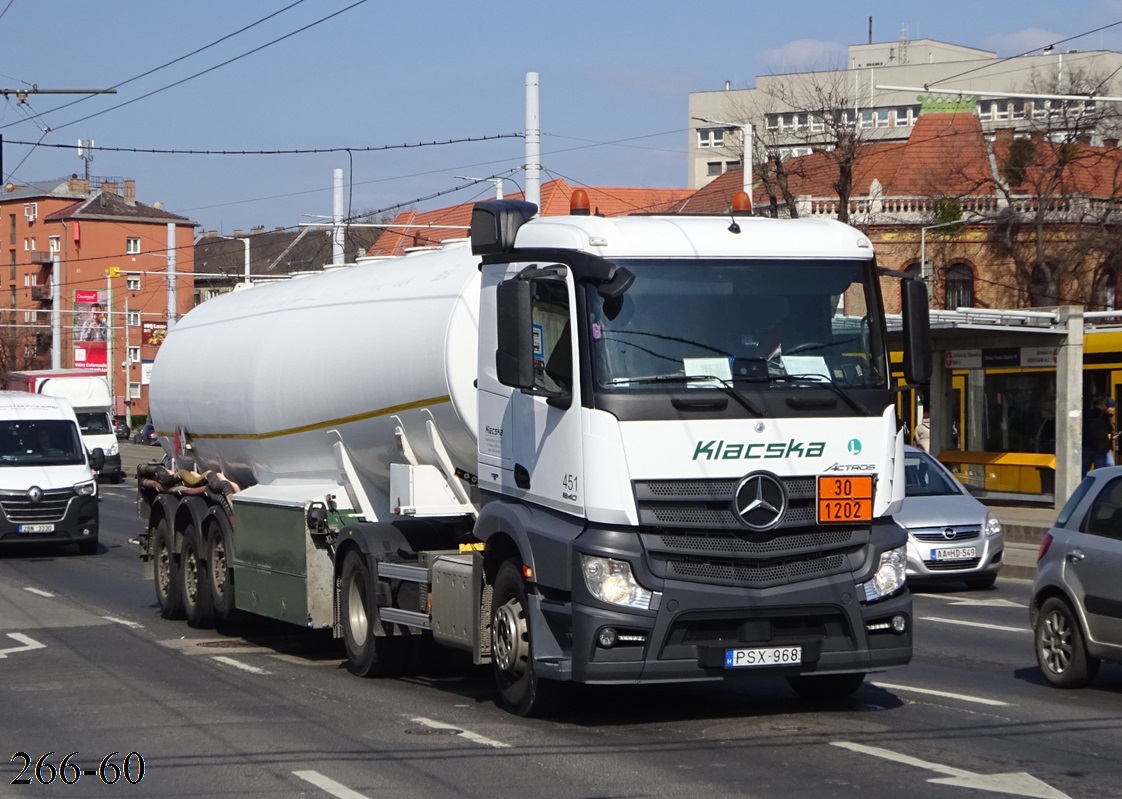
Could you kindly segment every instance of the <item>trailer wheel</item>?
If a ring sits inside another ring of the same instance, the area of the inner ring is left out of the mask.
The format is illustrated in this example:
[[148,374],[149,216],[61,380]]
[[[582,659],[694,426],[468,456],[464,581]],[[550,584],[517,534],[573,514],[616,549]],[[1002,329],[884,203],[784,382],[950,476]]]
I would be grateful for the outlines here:
[[166,518],[161,518],[151,534],[153,542],[154,583],[157,602],[163,618],[171,620],[183,618],[182,591],[180,585],[181,576],[174,552],[174,544],[171,532]]
[[568,693],[569,684],[540,678],[535,672],[533,658],[533,645],[527,615],[527,593],[518,560],[511,559],[504,562],[498,570],[494,586],[491,621],[492,636],[492,666],[502,702],[511,712],[523,717],[538,717],[550,715],[559,710]]
[[214,624],[213,602],[210,591],[207,564],[201,555],[205,551],[201,536],[193,523],[189,523],[184,531],[180,565],[182,577],[181,582],[184,610],[189,626],[200,629],[212,628]]
[[369,606],[371,594],[371,574],[363,556],[358,550],[350,550],[345,557],[341,574],[341,615],[347,659],[347,667],[350,672],[362,677],[390,677],[402,675],[406,667],[409,653],[409,638],[402,636],[376,636]]
[[209,527],[206,542],[207,563],[206,580],[211,597],[216,618],[221,622],[230,620],[235,615],[235,607],[233,577],[228,558],[229,551],[227,531],[222,524],[212,522]]

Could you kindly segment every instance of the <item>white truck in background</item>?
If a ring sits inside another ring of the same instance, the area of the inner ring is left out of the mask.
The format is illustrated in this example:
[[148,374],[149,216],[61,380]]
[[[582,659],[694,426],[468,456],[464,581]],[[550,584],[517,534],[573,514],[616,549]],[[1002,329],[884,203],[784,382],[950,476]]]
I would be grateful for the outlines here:
[[[843,696],[858,690],[865,674],[907,664],[912,654],[912,602],[905,583],[905,531],[891,520],[904,496],[902,427],[896,415],[880,280],[901,275],[878,269],[869,240],[859,230],[828,220],[773,220],[745,215],[596,217],[577,205],[569,216],[537,217],[533,204],[509,200],[477,203],[468,240],[225,295],[196,307],[171,330],[155,361],[150,384],[151,414],[174,462],[150,469],[150,478],[195,473],[188,486],[140,480],[141,554],[163,615],[205,628],[241,610],[311,628],[330,628],[345,641],[348,669],[362,676],[389,676],[420,668],[433,644],[469,652],[475,664],[491,663],[502,702],[518,715],[540,715],[556,708],[568,685],[737,680],[779,674],[806,697]],[[912,384],[928,378],[927,291],[920,281],[903,280],[905,373]],[[777,322],[788,327],[780,345],[768,339]],[[214,357],[214,341],[238,342]]]
[[105,457],[105,463],[98,475],[100,479],[108,479],[115,483],[123,481],[124,475],[118,441],[114,432],[110,389],[104,376],[79,369],[61,369],[57,370],[33,370],[7,373],[7,390],[21,391],[66,399],[75,412],[87,453],[100,447]]

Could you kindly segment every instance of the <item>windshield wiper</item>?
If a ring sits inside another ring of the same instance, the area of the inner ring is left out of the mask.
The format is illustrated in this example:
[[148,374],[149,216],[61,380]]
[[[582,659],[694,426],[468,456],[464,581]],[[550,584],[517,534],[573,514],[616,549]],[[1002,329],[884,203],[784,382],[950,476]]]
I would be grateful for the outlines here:
[[838,396],[842,398],[856,413],[863,414],[864,410],[853,398],[851,394],[831,377],[820,373],[807,373],[803,374],[787,374],[770,378],[777,381],[804,382],[810,382],[828,387]]
[[734,388],[733,381],[713,375],[700,374],[696,375],[674,374],[662,374],[645,376],[613,378],[605,383],[610,386],[630,384],[661,383],[674,383],[679,384],[700,381],[711,381],[709,387],[717,388],[735,400],[744,408],[758,417],[766,416],[765,411],[757,408]]

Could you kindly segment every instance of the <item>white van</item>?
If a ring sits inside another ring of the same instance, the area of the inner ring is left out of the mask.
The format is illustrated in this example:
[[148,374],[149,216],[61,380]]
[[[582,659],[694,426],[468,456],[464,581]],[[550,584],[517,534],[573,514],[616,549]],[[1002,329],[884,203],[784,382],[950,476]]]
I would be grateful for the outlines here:
[[82,555],[95,554],[98,545],[99,515],[96,473],[104,464],[105,454],[99,447],[87,455],[74,410],[65,399],[14,391],[0,391],[0,548],[36,543],[76,543]]

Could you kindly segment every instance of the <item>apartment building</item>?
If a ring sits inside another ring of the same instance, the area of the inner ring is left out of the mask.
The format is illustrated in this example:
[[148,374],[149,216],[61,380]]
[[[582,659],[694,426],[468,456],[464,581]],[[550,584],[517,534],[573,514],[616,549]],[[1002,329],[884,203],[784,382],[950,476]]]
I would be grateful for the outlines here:
[[195,221],[136,200],[136,181],[122,178],[70,178],[24,184],[8,183],[0,189],[0,246],[7,252],[8,270],[0,270],[0,369],[9,370],[51,368],[56,357],[60,368],[82,368],[109,376],[117,414],[147,414],[147,386],[152,362],[171,322],[192,308],[193,232]]
[[1119,93],[1114,78],[1122,69],[1122,53],[1101,50],[1039,52],[1014,58],[1001,58],[989,51],[926,39],[909,40],[903,36],[899,41],[849,46],[846,66],[831,70],[756,76],[754,88],[733,89],[727,81],[723,90],[690,92],[688,103],[688,185],[696,189],[741,164],[744,134],[750,127],[757,164],[770,152],[782,157],[799,156],[832,146],[832,128],[849,126],[867,141],[902,141],[907,139],[920,114],[921,103],[930,108],[942,98],[955,107],[972,106],[987,135],[1002,127],[1021,134],[1048,124],[1061,131],[1068,121],[1093,116],[1092,143],[1120,135],[1116,113],[1104,114],[1102,103],[1087,95],[1090,90],[1098,97]]

